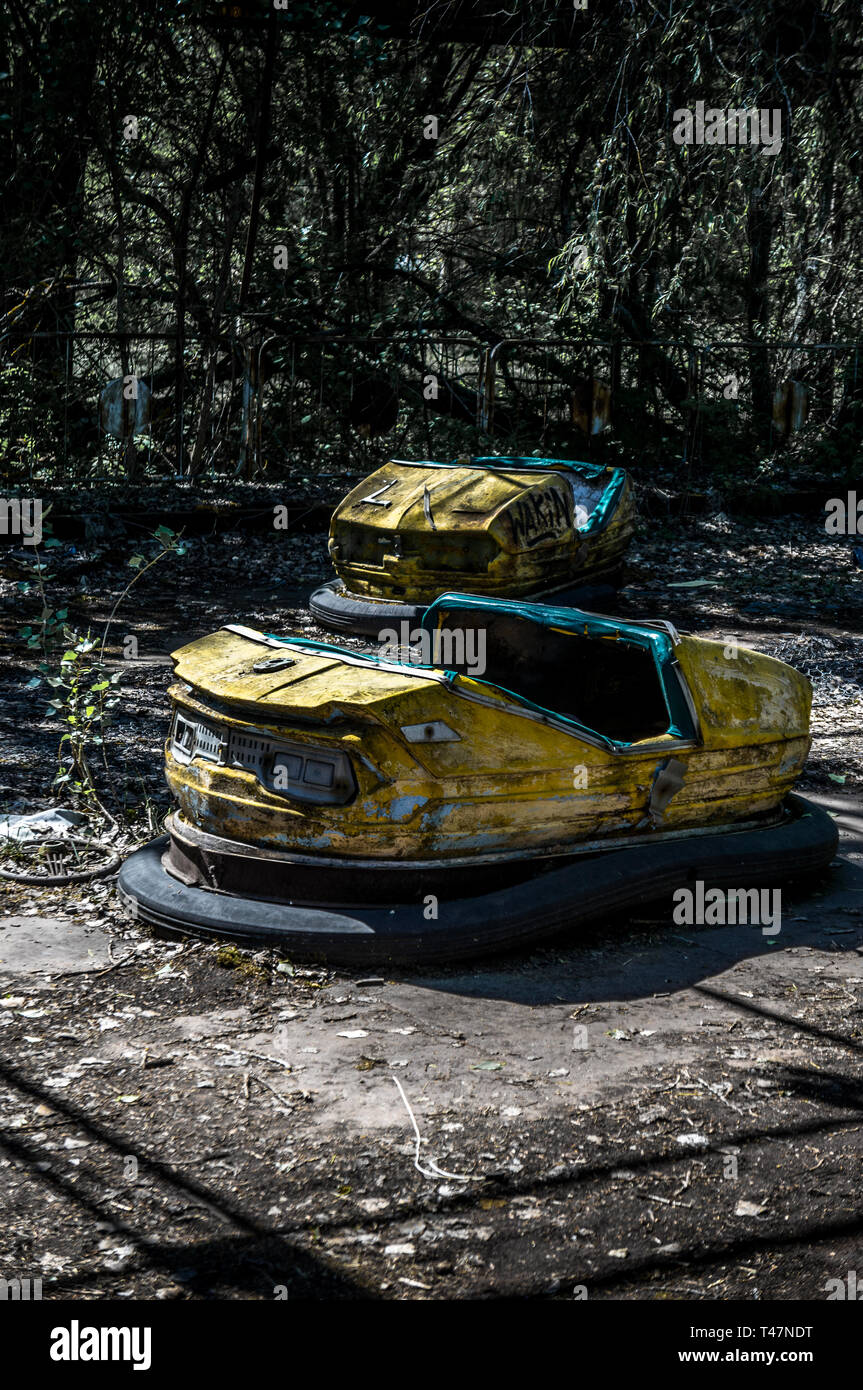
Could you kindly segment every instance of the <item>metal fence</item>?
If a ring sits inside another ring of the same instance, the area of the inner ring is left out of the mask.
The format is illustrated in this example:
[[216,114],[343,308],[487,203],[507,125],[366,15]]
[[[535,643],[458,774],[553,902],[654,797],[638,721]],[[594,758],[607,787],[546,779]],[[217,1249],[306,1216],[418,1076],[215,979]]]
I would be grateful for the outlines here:
[[0,339],[0,469],[7,478],[48,468],[59,481],[112,474],[131,477],[228,476],[277,479],[328,467],[361,469],[382,452],[443,457],[459,452],[563,452],[572,456],[608,447],[610,441],[642,458],[661,449],[686,464],[699,463],[717,440],[757,436],[774,447],[807,430],[816,439],[841,420],[863,391],[858,343],[823,344],[518,338],[491,345],[466,337],[290,337],[254,328],[207,339],[186,333],[12,332]]

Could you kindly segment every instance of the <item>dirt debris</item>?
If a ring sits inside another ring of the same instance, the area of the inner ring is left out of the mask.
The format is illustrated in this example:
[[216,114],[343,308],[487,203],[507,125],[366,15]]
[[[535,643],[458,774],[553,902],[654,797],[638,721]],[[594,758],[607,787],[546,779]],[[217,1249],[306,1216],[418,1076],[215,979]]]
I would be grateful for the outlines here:
[[[803,785],[837,798],[844,844],[831,878],[788,899],[778,942],[745,928],[675,930],[667,911],[643,911],[571,941],[450,971],[354,973],[296,965],[273,952],[156,938],[123,916],[109,880],[54,890],[3,884],[2,918],[57,919],[102,931],[110,954],[77,973],[0,972],[1,1269],[44,1279],[45,1296],[268,1299],[284,1287],[292,1297],[482,1298],[501,1293],[557,1298],[822,1299],[826,1281],[860,1265],[863,1099],[863,830],[853,792],[862,785],[859,641],[863,580],[840,547],[800,518],[755,523],[704,517],[643,529],[620,612],[671,618],[683,629],[737,638],[799,665],[814,681],[813,754]],[[126,799],[149,804],[124,830],[125,845],[153,833],[167,804],[161,771],[170,649],[228,620],[318,635],[302,612],[305,590],[328,574],[321,536],[194,539],[193,555],[144,580],[117,632],[138,633],[140,658],[124,679],[124,709],[109,737],[108,764],[124,767]],[[4,811],[46,806],[57,734],[24,684],[28,672],[10,636],[19,617],[11,584],[3,580]],[[66,598],[98,625],[122,583],[122,564],[79,575]],[[414,1166],[416,1138],[392,1077],[399,1077],[421,1133],[421,1158],[469,1182],[424,1177]],[[701,577],[711,585],[671,587]]]

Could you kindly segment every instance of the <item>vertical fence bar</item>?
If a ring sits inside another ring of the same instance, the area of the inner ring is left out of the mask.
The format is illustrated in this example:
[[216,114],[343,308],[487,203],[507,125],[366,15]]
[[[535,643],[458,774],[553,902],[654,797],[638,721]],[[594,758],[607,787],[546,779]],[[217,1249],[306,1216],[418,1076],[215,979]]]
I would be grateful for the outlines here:
[[184,403],[185,381],[184,358],[185,352],[184,316],[182,312],[178,315],[176,330],[175,353],[175,445],[177,478],[183,479],[184,474]]

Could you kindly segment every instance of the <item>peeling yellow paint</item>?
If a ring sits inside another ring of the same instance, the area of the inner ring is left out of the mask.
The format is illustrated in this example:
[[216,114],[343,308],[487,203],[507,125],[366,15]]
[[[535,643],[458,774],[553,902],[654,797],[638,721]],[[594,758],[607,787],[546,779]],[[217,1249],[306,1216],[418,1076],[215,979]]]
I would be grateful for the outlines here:
[[[722,657],[722,645],[684,636],[673,651],[690,693],[699,732],[694,740],[667,734],[614,748],[531,714],[515,698],[479,680],[408,667],[347,663],[334,654],[288,644],[278,649],[293,661],[285,670],[255,673],[265,645],[225,628],[174,653],[178,680],[169,695],[187,717],[198,715],[227,728],[249,729],[314,750],[342,750],[350,759],[358,791],[347,805],[301,803],[266,788],[252,770],[197,758],[180,763],[166,744],[166,776],[185,820],[214,835],[276,849],[375,859],[435,860],[479,853],[553,851],[607,836],[651,835],[724,825],[777,809],[801,769],[809,748],[810,687],[806,678],[785,664],[740,647],[734,660]],[[683,782],[657,825],[648,812],[653,781],[669,756],[684,764]],[[461,737],[453,742],[410,743],[401,727],[442,719]]]
[[390,599],[407,597],[415,603],[430,602],[445,589],[462,589],[476,594],[514,597],[601,577],[618,566],[634,530],[635,511],[633,487],[627,477],[613,512],[603,525],[585,532],[583,525],[613,476],[611,467],[594,479],[580,480],[566,468],[510,468],[487,471],[477,467],[406,464],[391,460],[352,490],[338,506],[332,518],[329,547],[336,573],[352,593]]

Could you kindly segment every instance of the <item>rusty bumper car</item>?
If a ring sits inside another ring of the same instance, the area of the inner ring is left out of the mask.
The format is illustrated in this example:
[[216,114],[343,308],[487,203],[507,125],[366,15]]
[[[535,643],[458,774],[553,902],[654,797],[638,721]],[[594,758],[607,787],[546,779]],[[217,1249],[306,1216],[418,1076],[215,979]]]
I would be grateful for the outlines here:
[[572,609],[445,594],[425,612],[411,647],[368,655],[309,639],[273,637],[232,625],[178,650],[164,768],[177,805],[162,836],[125,860],[119,891],[134,914],[164,929],[268,942],[291,956],[361,963],[455,958],[532,941],[662,896],[697,878],[746,890],[823,870],[838,848],[834,820],[790,791],[809,750],[810,683],[789,665],[754,652],[679,634],[669,624],[620,621]]
[[635,512],[633,485],[624,469],[562,460],[495,456],[459,458],[450,463],[391,460],[351,491],[333,513],[328,546],[337,577],[311,594],[310,613],[329,631],[373,635],[394,621],[418,622],[425,608],[444,592],[458,589],[492,597],[527,598],[592,608],[607,602],[621,582],[623,557],[633,532]]
[[427,609],[413,647],[371,656],[324,643],[228,626],[177,651],[165,771],[177,804],[161,837],[127,859],[119,878],[120,893],[138,916],[164,928],[269,942],[293,956],[360,963],[449,959],[522,943],[658,898],[696,879],[747,890],[822,870],[836,853],[837,833],[832,818],[791,791],[809,750],[810,687],[804,675],[765,654],[678,634],[669,624],[620,621],[575,610],[447,594]]

